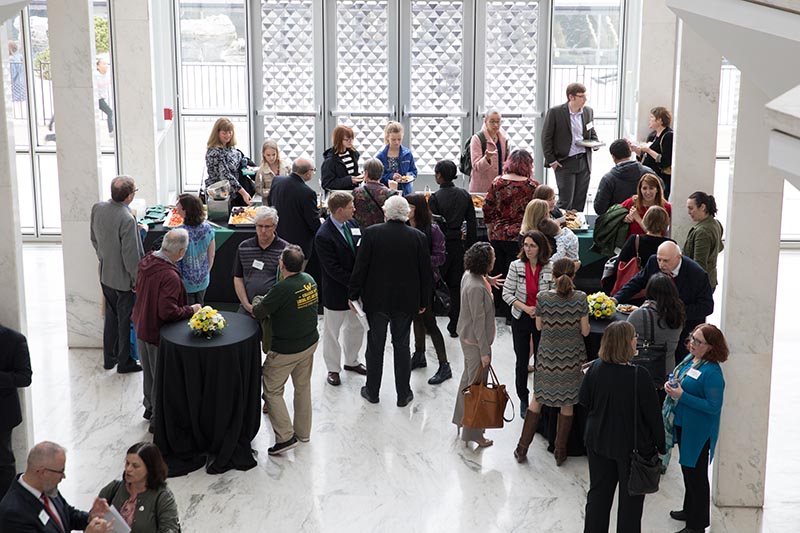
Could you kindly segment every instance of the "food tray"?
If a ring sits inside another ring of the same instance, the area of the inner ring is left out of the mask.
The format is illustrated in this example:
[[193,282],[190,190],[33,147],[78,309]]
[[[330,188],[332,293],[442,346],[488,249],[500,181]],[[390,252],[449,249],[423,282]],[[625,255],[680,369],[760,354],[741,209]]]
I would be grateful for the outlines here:
[[228,226],[233,227],[253,227],[255,224],[254,218],[257,207],[252,206],[246,207],[234,207],[232,210],[228,220]]
[[177,212],[175,208],[172,208],[162,223],[165,228],[174,228],[183,225],[183,219]]

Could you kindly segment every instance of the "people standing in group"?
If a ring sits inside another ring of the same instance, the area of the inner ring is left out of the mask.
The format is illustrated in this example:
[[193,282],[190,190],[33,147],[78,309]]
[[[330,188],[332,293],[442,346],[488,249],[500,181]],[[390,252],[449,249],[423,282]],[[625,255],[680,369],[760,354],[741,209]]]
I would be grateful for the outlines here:
[[674,133],[671,127],[672,114],[664,107],[659,106],[651,109],[649,117],[648,128],[652,130],[646,140],[646,144],[640,145],[636,143],[630,143],[631,148],[647,167],[651,167],[664,183],[664,198],[668,199],[671,191],[672,157]]
[[714,195],[709,195],[701,191],[696,191],[690,195],[687,201],[687,211],[694,224],[688,233],[684,247],[684,253],[700,265],[708,274],[712,290],[717,287],[717,255],[725,248],[722,241],[723,229],[721,223],[715,218],[717,207]]
[[189,237],[189,242],[186,253],[177,265],[187,293],[187,303],[192,304],[197,303],[204,305],[205,293],[210,281],[210,272],[213,266],[216,250],[215,233],[210,224],[206,221],[202,203],[198,197],[190,194],[180,194],[175,207],[176,211],[183,219],[183,228],[187,230]]
[[601,178],[594,200],[593,205],[595,212],[598,216],[604,214],[610,206],[621,203],[637,193],[637,189],[640,179],[646,174],[654,174],[653,169],[643,165],[636,160],[631,159],[632,152],[629,143],[624,139],[618,139],[611,143],[609,150],[615,166]]
[[[495,275],[505,275],[512,261],[517,258],[519,251],[519,239],[522,222],[527,205],[531,201],[538,183],[533,178],[533,159],[530,153],[525,150],[515,150],[509,156],[504,166],[504,172],[492,181],[484,202],[483,212],[489,239],[495,251]],[[505,317],[510,323],[510,311],[500,292],[496,291],[498,310],[499,315]]]
[[575,271],[575,263],[565,257],[553,263],[552,272],[555,288],[538,293],[535,311],[537,328],[541,333],[536,357],[533,383],[534,395],[528,409],[519,442],[514,454],[518,462],[524,462],[540,420],[542,405],[559,408],[554,454],[557,466],[561,466],[567,460],[567,444],[574,417],[574,405],[578,403],[578,395],[582,379],[581,366],[587,359],[584,339],[590,331],[586,293],[575,289],[573,282]]
[[[440,160],[435,167],[435,179],[440,188],[430,196],[428,202],[431,212],[444,218],[445,247],[446,255],[445,262],[440,268],[440,274],[450,290],[450,308],[448,314],[449,321],[447,327],[450,337],[458,337],[457,328],[460,310],[460,285],[464,270],[464,251],[477,241],[477,229],[475,208],[470,195],[465,189],[455,186],[454,181],[457,175],[456,164],[448,160]],[[466,234],[462,235],[462,226],[466,226]]]
[[471,137],[470,146],[471,171],[469,185],[469,192],[486,193],[494,179],[504,173],[504,167],[509,155],[509,144],[506,132],[501,128],[502,117],[498,110],[491,110],[485,115],[481,131]]
[[415,315],[413,319],[414,345],[414,351],[411,361],[411,370],[427,367],[425,348],[426,333],[430,335],[436,352],[439,365],[437,372],[428,380],[428,384],[439,384],[453,376],[447,356],[443,335],[438,327],[433,309],[433,294],[436,283],[440,278],[439,267],[444,264],[446,255],[444,235],[437,225],[432,222],[432,215],[424,194],[417,193],[404,196],[410,206],[409,225],[421,231],[425,236],[430,253],[432,277],[433,282],[427,299],[424,303],[425,309],[423,313]]
[[313,163],[308,158],[300,157],[293,162],[291,175],[285,176],[280,176],[273,181],[268,200],[269,205],[277,210],[279,219],[276,231],[278,236],[288,242],[299,245],[302,249],[307,262],[312,258],[312,252],[314,237],[321,224],[317,204],[317,193],[308,186],[308,182],[312,179],[316,170]]
[[558,208],[584,212],[589,186],[592,162],[592,149],[579,145],[581,142],[598,140],[593,121],[593,109],[585,104],[587,100],[586,87],[579,83],[570,83],[566,89],[567,102],[549,109],[546,115],[542,135],[542,148],[546,165],[554,170],[558,189]]
[[723,401],[725,382],[720,365],[728,359],[729,351],[724,335],[717,327],[710,324],[701,324],[693,329],[688,339],[689,355],[673,370],[675,383],[665,383],[665,390],[668,396],[664,403],[662,415],[667,436],[666,444],[669,450],[677,443],[680,451],[680,462],[685,491],[682,510],[669,512],[673,519],[686,522],[686,526],[680,533],[702,533],[710,524],[710,491],[708,475],[709,462],[713,459],[720,428],[720,417]]
[[353,190],[355,212],[354,216],[359,226],[363,230],[370,226],[384,222],[383,205],[389,197],[399,194],[396,181],[390,179],[388,187],[380,182],[384,166],[378,159],[369,159],[364,162],[363,183]]
[[414,397],[410,387],[410,331],[414,315],[424,312],[432,290],[431,262],[429,248],[422,232],[407,225],[410,210],[408,202],[402,197],[394,196],[386,200],[384,207],[386,222],[364,229],[350,282],[348,298],[352,301],[361,301],[369,326],[366,357],[367,365],[367,381],[360,394],[371,403],[378,403],[382,377],[387,324],[391,329],[394,361],[395,385],[398,407],[405,407]]
[[110,95],[109,91],[111,87],[112,79],[109,72],[109,66],[107,58],[99,55],[96,59],[96,68],[93,74],[95,97],[98,103],[98,107],[106,116],[108,133],[112,134],[114,130],[114,122],[113,111],[108,102],[110,99]]
[[260,167],[256,173],[255,182],[255,194],[262,196],[262,202],[267,203],[270,189],[276,176],[287,176],[290,172],[290,166],[287,161],[282,158],[277,142],[272,139],[268,139],[263,142],[261,151],[262,159]]
[[[635,442],[639,454],[648,458],[665,451],[664,426],[660,417],[657,397],[648,370],[629,364],[636,352],[637,343],[634,326],[624,320],[610,323],[603,334],[597,360],[591,363],[581,384],[579,396],[580,404],[588,410],[584,438],[588,457],[590,485],[586,504],[584,533],[608,533],[613,498],[619,484],[616,532],[641,532],[641,519],[644,501],[644,495],[631,495],[628,491],[631,457]],[[634,433],[634,415],[638,416]]]
[[623,221],[629,224],[628,236],[647,233],[643,226],[643,218],[650,207],[657,206],[664,208],[671,220],[671,204],[665,200],[661,179],[657,176],[653,174],[646,174],[640,178],[637,187],[637,193],[621,203],[622,207],[630,211]]
[[522,246],[517,258],[510,264],[502,292],[503,299],[510,307],[512,319],[511,324],[513,347],[516,356],[515,373],[515,386],[520,405],[520,415],[525,418],[529,403],[528,374],[528,364],[532,347],[534,358],[539,345],[540,332],[536,325],[536,307],[538,294],[553,287],[552,266],[550,260],[551,250],[546,238],[541,232],[534,230],[526,232],[522,239]]
[[188,304],[186,292],[177,264],[184,256],[189,245],[189,234],[185,228],[175,228],[166,234],[158,251],[148,253],[140,262],[135,288],[137,296],[133,309],[132,316],[136,332],[138,352],[143,370],[143,394],[144,418],[150,421],[150,430],[154,432],[157,418],[155,386],[159,344],[161,327],[167,323],[188,319],[202,307],[199,303]]
[[16,475],[16,465],[12,443],[12,435],[13,429],[23,422],[22,412],[17,389],[29,387],[31,383],[32,371],[29,351],[26,337],[22,333],[0,324],[0,391],[0,500],[4,496],[14,480]]
[[[318,287],[313,278],[302,270],[305,259],[300,246],[290,244],[281,252],[279,261],[281,278],[265,295],[253,298],[253,314],[259,321],[269,317],[272,329],[272,342],[262,369],[263,384],[267,410],[275,437],[275,444],[267,450],[270,455],[279,455],[295,447],[301,442],[309,442],[312,419],[311,390],[310,384],[313,366],[313,356],[319,340],[317,321]],[[291,376],[294,393],[294,420],[290,419],[283,396],[285,384]]]
[[207,151],[205,156],[207,175],[205,182],[206,188],[222,180],[226,180],[230,183],[232,198],[232,205],[249,205],[251,201],[251,195],[241,184],[239,180],[241,164],[244,157],[241,151],[235,148],[236,142],[233,123],[228,118],[219,118],[214,124],[211,132],[207,141]]
[[98,497],[106,501],[117,510],[132,533],[177,533],[181,531],[178,508],[173,494],[167,485],[168,468],[157,445],[147,442],[140,442],[130,447],[126,454],[122,479],[112,481],[100,490]]
[[353,197],[350,193],[337,191],[330,194],[327,201],[330,216],[321,226],[315,237],[314,246],[321,265],[322,273],[322,300],[324,308],[323,335],[323,356],[327,369],[327,383],[333,386],[341,385],[342,357],[344,357],[344,370],[366,376],[366,366],[358,360],[363,341],[364,329],[355,311],[350,309],[348,301],[348,286],[355,263],[356,254],[361,236],[361,231],[353,216],[355,211]]
[[479,373],[484,374],[492,359],[492,346],[496,332],[492,286],[493,280],[489,277],[495,258],[494,251],[490,244],[483,242],[476,242],[464,254],[464,272],[461,285],[461,312],[459,316],[458,327],[459,340],[464,358],[464,368],[457,391],[453,417],[452,421],[461,432],[461,438],[468,447],[470,442],[475,442],[479,448],[491,446],[493,441],[484,437],[485,428],[472,427],[463,425],[465,399],[462,391],[477,380]]
[[324,160],[321,169],[321,186],[325,191],[338,190],[351,190],[358,186],[363,180],[358,171],[358,164],[360,153],[354,147],[354,133],[351,128],[340,124],[335,127],[332,136],[332,146],[324,151],[323,156]]
[[137,277],[139,262],[144,255],[143,247],[136,221],[129,207],[137,192],[135,181],[130,176],[118,176],[111,181],[111,199],[93,204],[90,217],[90,238],[98,259],[100,282],[105,302],[103,341],[103,367],[107,370],[117,367],[118,374],[142,371],[141,367],[131,356],[131,315],[134,304],[134,287]]
[[384,168],[381,183],[388,186],[390,181],[398,182],[398,188],[404,196],[413,193],[413,183],[402,181],[409,178],[415,180],[418,172],[413,154],[410,149],[401,144],[404,133],[403,126],[398,122],[390,121],[385,128],[384,139],[386,146],[374,156],[383,164]]

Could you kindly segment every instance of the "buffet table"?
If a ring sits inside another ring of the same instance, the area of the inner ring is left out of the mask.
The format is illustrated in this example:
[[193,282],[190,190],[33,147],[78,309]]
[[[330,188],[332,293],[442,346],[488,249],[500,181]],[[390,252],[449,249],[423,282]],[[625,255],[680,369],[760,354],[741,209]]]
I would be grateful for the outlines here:
[[257,465],[250,444],[257,434],[261,419],[260,401],[261,375],[260,331],[257,322],[248,316],[231,312],[222,312],[227,324],[222,333],[210,339],[193,336],[185,320],[165,325],[161,331],[154,392],[156,397],[154,442],[159,448],[168,464],[170,477],[184,475],[205,466],[208,474],[219,474],[231,469],[247,470]]

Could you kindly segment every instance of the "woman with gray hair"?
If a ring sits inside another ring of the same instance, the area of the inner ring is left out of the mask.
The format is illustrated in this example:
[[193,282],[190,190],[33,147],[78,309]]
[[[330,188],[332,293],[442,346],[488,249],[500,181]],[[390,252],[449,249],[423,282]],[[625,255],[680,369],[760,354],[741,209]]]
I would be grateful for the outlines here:
[[354,203],[355,209],[354,217],[362,231],[369,226],[383,222],[384,218],[383,207],[388,198],[398,194],[396,182],[390,181],[390,188],[380,182],[383,172],[383,165],[378,159],[370,159],[364,162],[364,183],[353,190]]

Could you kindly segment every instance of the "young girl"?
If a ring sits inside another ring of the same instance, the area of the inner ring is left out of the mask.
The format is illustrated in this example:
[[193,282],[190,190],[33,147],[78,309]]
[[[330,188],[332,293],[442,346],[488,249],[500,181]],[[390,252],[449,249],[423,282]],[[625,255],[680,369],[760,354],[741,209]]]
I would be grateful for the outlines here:
[[385,138],[386,145],[383,150],[376,155],[376,159],[380,160],[384,166],[384,172],[380,182],[388,186],[388,181],[393,180],[397,182],[403,195],[411,194],[413,190],[412,182],[404,182],[408,175],[416,179],[418,171],[411,150],[401,145],[404,132],[403,126],[399,123],[393,121],[388,123],[385,129]]
[[255,179],[255,192],[262,197],[262,201],[266,203],[271,186],[275,176],[284,176],[289,175],[290,170],[288,163],[281,158],[277,143],[272,139],[266,139],[262,146],[262,162]]

